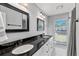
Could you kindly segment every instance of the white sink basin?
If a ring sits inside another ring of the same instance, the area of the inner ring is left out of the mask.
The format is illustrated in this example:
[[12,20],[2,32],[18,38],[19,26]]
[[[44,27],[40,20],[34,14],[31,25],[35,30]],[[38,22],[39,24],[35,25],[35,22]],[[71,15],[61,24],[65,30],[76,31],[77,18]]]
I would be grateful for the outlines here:
[[12,49],[12,54],[16,54],[14,55],[18,54],[22,54],[27,52],[31,50],[34,46],[30,44],[25,44],[27,45],[23,45],[18,47],[13,50]]

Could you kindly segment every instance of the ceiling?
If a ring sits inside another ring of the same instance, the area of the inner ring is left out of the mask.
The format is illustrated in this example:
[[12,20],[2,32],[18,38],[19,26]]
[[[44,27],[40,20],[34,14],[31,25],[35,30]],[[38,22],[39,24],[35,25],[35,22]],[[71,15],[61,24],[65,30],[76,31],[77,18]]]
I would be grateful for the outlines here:
[[44,13],[48,16],[59,14],[69,12],[75,7],[75,4],[73,3],[36,3],[37,6],[42,10],[43,10]]

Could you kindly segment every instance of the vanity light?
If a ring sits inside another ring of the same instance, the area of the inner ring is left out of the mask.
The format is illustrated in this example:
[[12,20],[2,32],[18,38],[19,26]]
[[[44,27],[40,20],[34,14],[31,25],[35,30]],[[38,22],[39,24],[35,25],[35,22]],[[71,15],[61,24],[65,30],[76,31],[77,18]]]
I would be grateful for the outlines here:
[[18,3],[21,5],[25,7],[29,6],[28,5],[27,3]]
[[41,13],[40,12],[40,17],[45,18],[45,16]]
[[45,17],[42,12],[38,12],[37,18],[44,19]]
[[27,12],[29,12],[28,8],[28,4],[26,3],[17,3],[20,5],[21,9]]

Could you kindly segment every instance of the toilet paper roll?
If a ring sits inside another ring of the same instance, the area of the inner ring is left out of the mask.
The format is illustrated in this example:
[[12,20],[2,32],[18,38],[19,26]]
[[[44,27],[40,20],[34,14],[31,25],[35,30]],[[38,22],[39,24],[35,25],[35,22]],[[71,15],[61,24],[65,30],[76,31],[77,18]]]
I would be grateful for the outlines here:
[[5,31],[4,19],[1,11],[0,14],[0,42],[1,42],[8,39],[7,35]]

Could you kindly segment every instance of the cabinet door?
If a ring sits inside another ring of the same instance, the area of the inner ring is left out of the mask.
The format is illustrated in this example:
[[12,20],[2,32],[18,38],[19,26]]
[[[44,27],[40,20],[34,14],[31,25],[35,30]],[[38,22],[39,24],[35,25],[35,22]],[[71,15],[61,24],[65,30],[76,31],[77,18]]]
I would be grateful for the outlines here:
[[53,45],[53,38],[50,38],[47,44],[48,44],[48,53],[50,57],[53,53],[54,48]]
[[41,55],[44,56],[48,56],[49,55],[48,52],[49,52],[48,49],[49,49],[46,43],[42,48],[42,50]]

